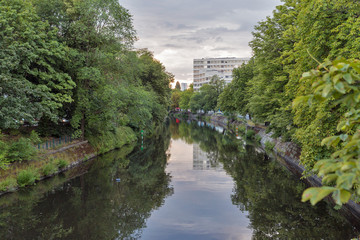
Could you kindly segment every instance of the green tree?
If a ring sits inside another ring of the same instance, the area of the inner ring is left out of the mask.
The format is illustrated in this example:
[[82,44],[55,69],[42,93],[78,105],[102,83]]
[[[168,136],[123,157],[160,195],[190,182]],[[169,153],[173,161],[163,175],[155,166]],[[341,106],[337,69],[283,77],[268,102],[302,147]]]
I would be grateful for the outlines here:
[[65,71],[63,67],[66,62],[69,49],[57,40],[57,29],[53,29],[45,22],[38,17],[32,4],[28,1],[14,0],[0,0],[0,36],[0,128],[17,128],[23,119],[32,122],[43,117],[47,117],[54,121],[58,120],[58,110],[62,107],[64,103],[69,103],[73,101],[72,94],[72,90],[76,85],[69,75]]
[[359,87],[360,77],[360,60],[346,60],[341,58],[332,62],[328,61],[318,66],[318,68],[303,74],[303,81],[308,81],[312,82],[311,92],[309,95],[301,96],[295,99],[294,104],[296,108],[300,105],[309,103],[316,104],[331,100],[331,104],[335,106],[340,104],[344,106],[345,112],[337,125],[337,130],[340,134],[327,137],[323,139],[321,144],[332,148],[332,152],[331,157],[317,161],[313,168],[322,178],[323,187],[315,187],[307,189],[303,194],[303,201],[309,200],[313,205],[331,193],[337,205],[341,205],[349,201],[352,195],[359,198],[360,192],[359,188],[360,182],[360,172],[358,168],[359,162],[360,138],[360,91]]
[[190,109],[190,100],[191,98],[194,93],[193,86],[193,84],[190,84],[190,87],[184,91],[182,93],[181,91],[179,106],[182,109]]
[[177,81],[175,87],[175,89],[180,90],[181,90],[181,87],[179,81]]
[[252,96],[249,96],[249,90],[250,82],[254,76],[253,73],[254,63],[253,59],[248,62],[248,64],[244,64],[240,67],[233,69],[233,78],[232,82],[227,85],[224,90],[219,96],[218,102],[218,106],[224,111],[229,112],[237,112],[245,115],[249,113],[248,106],[249,98]]

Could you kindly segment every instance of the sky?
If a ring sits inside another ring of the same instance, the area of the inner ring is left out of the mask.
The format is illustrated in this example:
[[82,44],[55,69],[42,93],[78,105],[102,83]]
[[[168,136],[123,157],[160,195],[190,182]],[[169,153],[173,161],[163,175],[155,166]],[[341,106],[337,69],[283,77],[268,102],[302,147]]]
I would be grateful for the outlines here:
[[252,39],[252,32],[256,23],[267,18],[265,16],[271,16],[276,6],[281,4],[280,0],[119,0],[120,4],[129,10],[133,17],[133,23],[139,40],[135,44],[135,48],[147,48],[154,53],[154,57],[164,64],[167,70],[175,75],[175,81],[192,83],[192,75],[193,59],[197,58],[214,57],[251,57],[251,48],[247,45]]

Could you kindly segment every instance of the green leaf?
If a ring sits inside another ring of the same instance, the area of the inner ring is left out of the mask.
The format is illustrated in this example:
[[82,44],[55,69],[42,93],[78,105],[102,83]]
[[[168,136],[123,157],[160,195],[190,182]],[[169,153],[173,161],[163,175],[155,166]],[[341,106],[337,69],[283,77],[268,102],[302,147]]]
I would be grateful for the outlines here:
[[326,84],[324,88],[322,93],[322,97],[327,98],[329,95],[332,89],[332,84]]
[[353,187],[353,183],[356,175],[352,173],[347,173],[349,174],[344,174],[338,177],[337,182],[337,187],[344,189],[349,190]]
[[303,78],[307,78],[312,76],[311,72],[304,72],[302,75]]
[[321,143],[322,146],[325,145],[328,147],[333,146],[333,147],[337,146],[340,141],[340,137],[338,136],[333,136],[325,138],[324,138]]
[[334,87],[338,92],[345,94],[346,92],[344,85],[341,81],[340,81],[336,83]]
[[322,179],[322,183],[325,184],[329,184],[335,182],[337,180],[338,176],[337,174],[329,174],[323,177],[325,178]]
[[351,193],[349,191],[342,189],[338,189],[335,191],[334,192],[332,196],[335,201],[336,204],[341,206],[344,203],[348,202],[351,196]]
[[322,186],[324,187],[312,187],[305,190],[302,195],[302,202],[304,202],[310,200],[311,204],[314,205],[321,200],[337,189],[333,187]]
[[347,83],[352,84],[353,82],[353,81],[352,77],[350,73],[347,73],[343,75],[343,77]]

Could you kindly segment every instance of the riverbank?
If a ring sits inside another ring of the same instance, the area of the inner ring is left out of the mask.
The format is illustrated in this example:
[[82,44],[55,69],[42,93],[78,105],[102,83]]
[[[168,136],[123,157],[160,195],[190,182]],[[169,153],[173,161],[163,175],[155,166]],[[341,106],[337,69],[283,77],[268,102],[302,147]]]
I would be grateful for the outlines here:
[[7,169],[3,170],[0,170],[0,196],[5,194],[14,192],[26,186],[33,185],[40,181],[50,178],[75,167],[95,157],[103,154],[115,149],[121,148],[136,141],[136,137],[132,130],[131,134],[125,129],[123,133],[123,137],[116,140],[109,138],[99,137],[99,140],[96,141],[91,137],[92,143],[87,140],[83,141],[78,140],[65,145],[57,149],[45,150],[40,151],[30,160],[19,162],[15,162],[9,165]]
[[[301,147],[292,142],[284,142],[281,138],[273,138],[271,132],[267,133],[265,126],[259,126],[252,124],[237,121],[231,122],[224,116],[208,115],[204,114],[200,115],[187,113],[186,115],[188,120],[197,120],[201,119],[216,125],[218,125],[236,134],[236,128],[243,126],[248,130],[253,130],[260,140],[257,147],[259,151],[266,152],[269,156],[274,158],[300,179],[305,182],[309,186],[317,187],[322,185],[321,179],[314,175],[303,177],[303,174],[306,168],[300,163]],[[340,210],[343,215],[359,229],[360,229],[360,205],[350,200],[348,203],[344,204]],[[325,198],[335,205],[334,201],[329,197]],[[269,145],[273,147],[271,151],[265,146]],[[179,113],[175,116],[182,117]]]

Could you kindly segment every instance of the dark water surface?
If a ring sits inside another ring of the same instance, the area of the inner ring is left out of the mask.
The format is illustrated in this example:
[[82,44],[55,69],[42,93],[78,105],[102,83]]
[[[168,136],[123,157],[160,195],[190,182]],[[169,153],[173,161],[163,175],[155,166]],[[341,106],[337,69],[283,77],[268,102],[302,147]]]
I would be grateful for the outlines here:
[[40,183],[36,186],[0,198],[0,239],[193,239],[349,239],[356,237],[357,233],[347,220],[324,201],[313,208],[310,204],[299,201],[305,185],[293,176],[277,162],[268,158],[232,135],[223,132],[221,128],[200,127],[201,124],[180,122],[165,126],[150,140],[144,144],[144,148],[130,146],[97,158],[62,175]]

